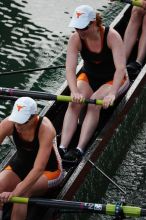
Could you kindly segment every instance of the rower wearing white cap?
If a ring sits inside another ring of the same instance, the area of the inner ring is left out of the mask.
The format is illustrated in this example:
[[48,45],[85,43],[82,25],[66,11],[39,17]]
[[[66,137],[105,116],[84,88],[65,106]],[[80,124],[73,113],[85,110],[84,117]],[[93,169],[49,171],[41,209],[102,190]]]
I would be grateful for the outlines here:
[[[56,133],[54,128],[52,124],[48,118],[44,117],[40,117],[37,113],[37,105],[35,101],[31,98],[27,97],[20,97],[15,103],[11,115],[3,120],[0,124],[0,143],[2,143],[6,136],[12,136],[17,149],[15,157],[10,161],[8,165],[0,174],[0,204],[6,202],[13,196],[26,196],[26,197],[43,195],[47,192],[49,188],[57,186],[61,181],[63,176],[62,169],[62,164],[60,156],[55,143],[55,137]],[[26,219],[27,209],[27,205],[14,204],[11,217],[12,220],[22,220]]]
[[[73,100],[77,102],[81,101],[84,98],[99,99],[103,99],[103,107],[108,108],[114,102],[116,98],[128,88],[129,82],[126,69],[126,60],[123,41],[117,31],[112,28],[106,27],[102,24],[102,19],[99,13],[97,13],[90,5],[81,5],[75,9],[74,13],[69,26],[75,29],[74,33],[70,36],[67,49],[66,68],[66,76]],[[59,149],[61,155],[66,159],[74,161],[82,158],[86,146],[93,134],[98,124],[100,114],[101,106],[92,105],[88,105],[87,111],[82,126],[79,141],[75,149],[67,151],[68,146],[77,127],[78,118],[83,105],[75,103],[70,103],[66,112],[63,125],[60,148]],[[78,55],[80,54],[84,62],[77,78],[76,77],[76,69],[78,62]]]

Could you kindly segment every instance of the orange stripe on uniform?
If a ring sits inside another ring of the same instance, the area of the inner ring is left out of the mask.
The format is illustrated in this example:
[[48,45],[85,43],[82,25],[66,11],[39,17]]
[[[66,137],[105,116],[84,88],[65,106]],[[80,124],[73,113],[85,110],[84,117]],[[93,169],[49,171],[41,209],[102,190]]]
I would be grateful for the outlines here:
[[5,167],[4,170],[12,170],[12,167],[9,165]]
[[85,81],[89,83],[88,77],[87,77],[86,73],[81,73],[77,78],[77,80],[81,80]]
[[[87,77],[86,73],[81,73],[77,78],[77,80],[81,80],[85,81],[89,83],[88,77]],[[127,77],[125,76],[121,83],[121,86],[124,84],[127,79]],[[112,85],[113,84],[113,80],[109,81],[104,84]]]
[[[125,76],[121,83],[121,86],[124,84],[127,79],[127,77]],[[113,84],[113,80],[111,81],[109,81],[104,84],[112,85]]]
[[44,171],[43,175],[44,175],[49,179],[47,180],[52,180],[57,178],[57,176],[58,178],[61,172],[60,170],[57,170],[52,172],[50,171]]

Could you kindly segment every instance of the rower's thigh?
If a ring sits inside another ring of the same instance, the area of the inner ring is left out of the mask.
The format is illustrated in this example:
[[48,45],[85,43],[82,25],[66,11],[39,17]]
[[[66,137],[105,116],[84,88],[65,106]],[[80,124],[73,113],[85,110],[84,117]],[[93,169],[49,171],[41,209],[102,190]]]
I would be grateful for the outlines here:
[[2,170],[4,171],[0,172],[0,192],[7,191],[12,191],[21,180],[20,179],[12,170]]
[[82,80],[78,80],[77,82],[77,86],[79,90],[84,96],[85,98],[89,98],[91,95],[92,93],[93,95],[93,91],[88,82]]
[[29,195],[27,196],[38,196],[42,195],[48,191],[48,180],[46,176],[42,175],[32,187],[30,191],[29,190]]
[[131,15],[133,19],[138,19],[138,20],[143,18],[144,14],[145,16],[145,11],[142,7],[138,7],[137,6],[133,7]]
[[91,97],[91,99],[103,99],[109,92],[112,86],[112,85],[107,84],[103,84],[98,90],[94,92],[94,93]]

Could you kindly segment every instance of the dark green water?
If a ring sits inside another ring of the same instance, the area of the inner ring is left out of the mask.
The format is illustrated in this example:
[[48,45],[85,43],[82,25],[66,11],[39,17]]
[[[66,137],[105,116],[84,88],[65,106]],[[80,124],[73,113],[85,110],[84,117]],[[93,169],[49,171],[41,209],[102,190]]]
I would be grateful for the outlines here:
[[[53,1],[42,0],[41,3],[37,0],[25,1],[4,1],[0,0],[0,30],[1,47],[0,54],[1,72],[33,68],[39,68],[52,65],[56,66],[65,64],[66,51],[66,47],[69,34],[66,28],[63,29],[63,23],[67,23],[71,16],[72,8],[80,3],[75,1],[71,3],[67,1],[56,1],[56,7],[62,12],[61,17],[57,16],[54,18],[52,14],[57,12],[52,12],[54,8]],[[146,143],[145,139],[146,129],[146,108],[145,104],[146,92],[144,89],[139,99],[136,100],[135,104],[123,122],[119,127],[97,164],[102,170],[118,183],[119,186],[124,189],[127,193],[125,198],[127,203],[138,205],[142,205],[146,204],[145,200],[146,190]],[[55,93],[65,80],[65,73],[63,69],[57,69],[55,70],[29,73],[6,76],[1,76],[0,82],[0,86],[5,87],[11,87],[29,90],[47,91],[51,93]],[[73,200],[92,202],[103,202],[103,203],[120,201],[122,195],[117,188],[111,184],[100,174],[96,170],[92,169],[85,181],[75,196]],[[114,7],[106,5],[100,9],[104,16],[104,20],[105,24],[109,24],[123,6],[115,4]],[[0,100],[0,118],[2,119],[10,113],[13,103],[12,101]],[[109,217],[83,214],[79,215],[71,215],[64,214],[61,219],[88,219],[93,220],[99,218],[107,218]],[[12,147],[6,142],[0,147],[0,161],[2,161]],[[38,99],[39,111],[49,102]],[[91,0],[91,4],[95,4],[95,0]]]

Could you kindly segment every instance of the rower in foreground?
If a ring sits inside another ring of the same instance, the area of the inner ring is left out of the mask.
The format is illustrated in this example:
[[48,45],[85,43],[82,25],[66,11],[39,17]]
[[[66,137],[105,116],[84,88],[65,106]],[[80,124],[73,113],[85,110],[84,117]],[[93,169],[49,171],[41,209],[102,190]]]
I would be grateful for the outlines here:
[[[0,174],[0,200],[1,208],[2,210],[3,203],[7,202],[12,196],[38,196],[43,195],[47,192],[49,188],[53,188],[60,184],[63,177],[61,157],[60,157],[55,141],[56,132],[52,124],[48,118],[44,117],[40,117],[37,113],[37,105],[35,101],[31,98],[27,97],[22,97],[17,100],[14,105],[11,115],[3,120],[0,124],[0,143],[2,143],[6,136],[12,136],[17,149],[15,157],[5,168]],[[27,211],[27,205],[18,204],[14,204],[13,207],[11,217],[12,220],[22,220],[26,219]]]

